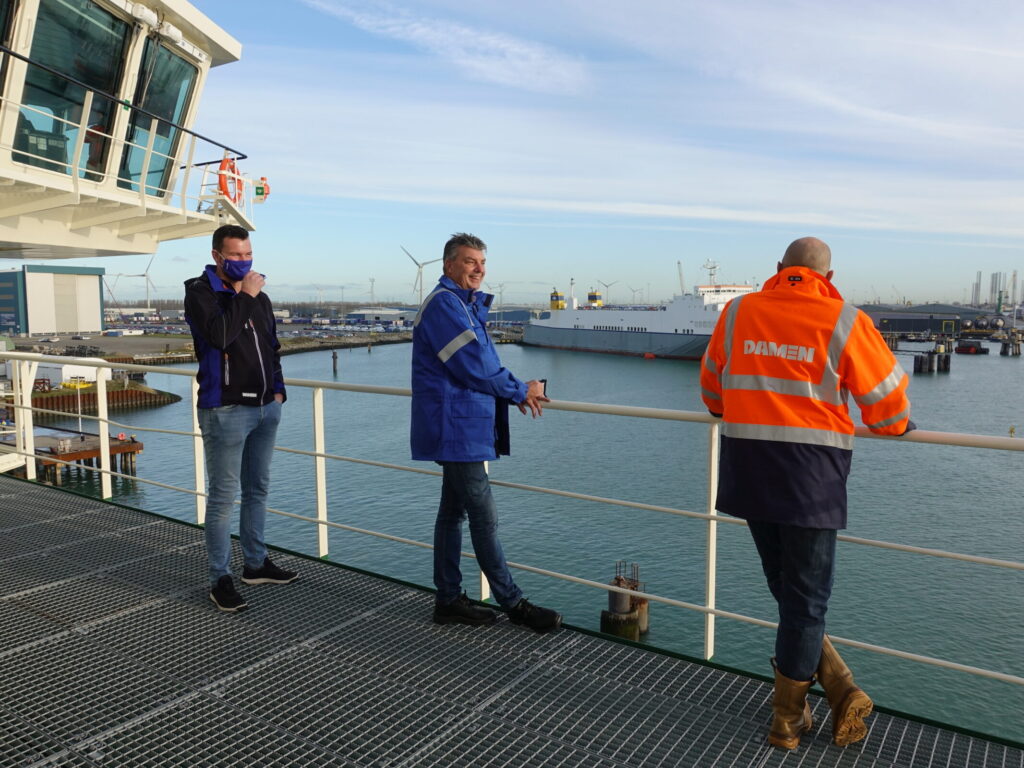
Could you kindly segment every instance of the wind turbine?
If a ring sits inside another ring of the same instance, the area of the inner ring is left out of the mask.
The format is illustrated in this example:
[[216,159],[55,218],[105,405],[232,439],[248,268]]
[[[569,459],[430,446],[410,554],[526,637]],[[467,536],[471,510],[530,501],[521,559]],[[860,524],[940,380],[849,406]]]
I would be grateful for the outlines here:
[[614,281],[611,283],[606,283],[598,279],[598,281],[601,285],[605,287],[605,303],[610,305],[610,287],[616,284],[619,281]]
[[636,295],[638,292],[642,292],[642,288],[640,289],[635,289],[627,285],[627,287],[632,293],[632,303],[636,305]]
[[423,262],[418,262],[411,254],[411,253],[402,246],[400,246],[401,250],[410,258],[417,267],[417,276],[413,286],[414,293],[418,288],[419,294],[419,303],[422,304],[423,300],[423,267],[442,260],[441,258]]
[[155,258],[156,254],[154,253],[149,262],[144,272],[139,274],[115,273],[117,277],[123,276],[130,277],[144,277],[146,294],[146,304],[145,309],[150,310],[150,288],[152,287],[153,291],[156,292],[156,288],[149,276],[149,270]]

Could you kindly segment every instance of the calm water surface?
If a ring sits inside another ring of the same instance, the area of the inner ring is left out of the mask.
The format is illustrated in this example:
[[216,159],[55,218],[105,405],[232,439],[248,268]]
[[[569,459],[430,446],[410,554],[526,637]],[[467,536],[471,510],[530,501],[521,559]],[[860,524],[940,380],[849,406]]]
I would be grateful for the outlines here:
[[[829,614],[829,631],[836,635],[1024,676],[1024,586],[1021,572],[840,543],[836,584]],[[850,483],[849,535],[1019,561],[1024,550],[1022,456],[1016,453],[862,440],[857,444]],[[493,478],[699,511],[706,502],[706,426],[549,411],[535,422],[513,411],[512,456],[491,464]],[[605,582],[613,575],[615,560],[638,562],[649,591],[687,601],[703,602],[705,523],[687,518],[496,488],[505,554],[513,561]],[[854,650],[844,652],[860,682],[880,705],[1024,742],[1024,689]],[[506,346],[500,348],[504,363],[522,378],[548,378],[550,395],[557,399],[701,411],[697,364]],[[921,429],[1007,436],[1011,424],[1024,436],[1023,360],[998,356],[996,347],[984,357],[955,356],[951,373],[912,376],[913,417]],[[333,521],[430,542],[440,479],[339,462],[328,462],[329,516]],[[325,392],[327,452],[408,465],[408,398]],[[718,608],[772,620],[777,618],[747,531],[739,526],[719,525]],[[333,560],[430,585],[430,551],[351,533],[331,531],[330,546]],[[339,382],[409,386],[410,344],[339,351]],[[608,600],[603,592],[517,571],[516,577],[531,599],[560,609],[571,623],[594,628]],[[139,460],[139,476],[188,488],[193,478],[190,438],[138,432],[147,447]],[[773,632],[719,618],[715,661],[768,675]],[[271,506],[315,517],[313,459],[279,452],[274,458]],[[702,653],[703,617],[681,609],[652,605],[650,643],[697,657]],[[149,374],[147,384],[183,395],[183,403],[114,415],[138,427],[189,428],[188,378]],[[131,481],[116,481],[117,501],[187,520],[195,520],[192,497]],[[311,392],[292,387],[277,444],[312,451]],[[268,523],[268,539],[277,545],[315,554],[316,534],[311,525],[274,516]],[[331,352],[322,350],[283,358],[285,376],[332,381]],[[471,560],[464,571],[470,589],[476,573]]]

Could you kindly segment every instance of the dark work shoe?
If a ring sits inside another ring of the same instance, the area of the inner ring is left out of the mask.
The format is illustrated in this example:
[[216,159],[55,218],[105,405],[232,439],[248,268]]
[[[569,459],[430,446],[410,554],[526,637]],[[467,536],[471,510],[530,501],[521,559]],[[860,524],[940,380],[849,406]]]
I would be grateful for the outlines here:
[[237,612],[247,607],[247,603],[236,590],[231,575],[225,575],[220,577],[216,583],[212,587],[209,596],[219,610],[226,612]]
[[456,600],[448,604],[435,603],[433,615],[433,622],[440,624],[459,623],[471,625],[484,625],[493,624],[497,618],[496,612],[491,609],[475,605],[470,602],[466,594],[462,593]]
[[515,606],[508,610],[508,616],[510,621],[515,624],[524,625],[540,633],[550,632],[559,628],[563,617],[555,611],[532,604],[523,597]]
[[255,569],[244,567],[241,581],[246,584],[250,585],[270,583],[281,584],[286,584],[290,583],[296,579],[298,575],[296,572],[283,570],[272,563],[268,556],[264,561],[262,567]]

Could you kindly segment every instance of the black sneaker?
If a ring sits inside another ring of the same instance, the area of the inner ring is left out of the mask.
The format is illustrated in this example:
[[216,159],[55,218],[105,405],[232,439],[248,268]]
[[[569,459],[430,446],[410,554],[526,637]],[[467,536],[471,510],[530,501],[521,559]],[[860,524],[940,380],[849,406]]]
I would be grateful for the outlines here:
[[270,583],[283,584],[292,583],[298,576],[297,572],[283,570],[272,563],[268,556],[264,561],[262,567],[255,569],[244,567],[241,579],[242,582],[249,585]]
[[459,623],[471,625],[482,625],[493,624],[497,618],[496,612],[488,608],[475,605],[470,602],[466,594],[462,593],[456,600],[448,604],[435,603],[433,615],[433,622],[440,624]]
[[515,606],[508,610],[508,618],[512,623],[526,626],[540,633],[550,632],[559,628],[563,617],[555,611],[532,604],[523,597]]
[[219,610],[226,612],[237,612],[247,607],[247,603],[236,590],[231,575],[224,575],[219,578],[215,585],[211,589],[209,597],[215,604]]

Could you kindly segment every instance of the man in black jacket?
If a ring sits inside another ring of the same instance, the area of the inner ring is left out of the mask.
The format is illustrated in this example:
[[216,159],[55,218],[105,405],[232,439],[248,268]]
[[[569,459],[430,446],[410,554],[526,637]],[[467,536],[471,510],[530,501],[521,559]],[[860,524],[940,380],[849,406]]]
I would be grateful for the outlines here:
[[236,612],[248,605],[235,588],[230,571],[230,517],[236,496],[241,487],[241,504],[239,536],[244,557],[243,584],[290,583],[298,574],[276,567],[267,556],[264,534],[270,463],[285,394],[272,303],[263,291],[264,275],[252,270],[252,249],[247,230],[228,224],[214,231],[212,256],[216,264],[207,266],[203,274],[186,282],[185,313],[191,330],[199,366],[198,412],[206,459],[208,486],[205,534],[211,584],[210,598],[221,611]]

